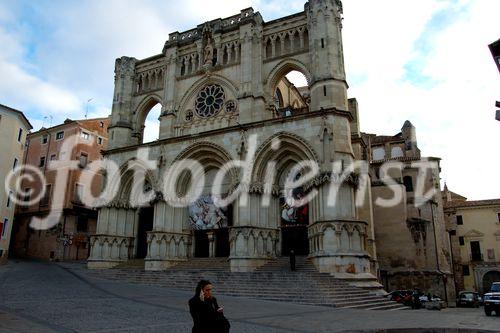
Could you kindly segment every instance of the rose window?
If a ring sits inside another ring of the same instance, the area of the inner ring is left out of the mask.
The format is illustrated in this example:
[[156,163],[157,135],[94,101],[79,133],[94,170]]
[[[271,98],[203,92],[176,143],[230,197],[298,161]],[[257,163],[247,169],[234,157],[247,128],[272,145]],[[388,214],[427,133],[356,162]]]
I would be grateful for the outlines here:
[[195,101],[195,109],[197,114],[201,117],[207,118],[216,115],[222,108],[224,104],[225,94],[223,88],[219,85],[214,84],[205,87],[199,92]]

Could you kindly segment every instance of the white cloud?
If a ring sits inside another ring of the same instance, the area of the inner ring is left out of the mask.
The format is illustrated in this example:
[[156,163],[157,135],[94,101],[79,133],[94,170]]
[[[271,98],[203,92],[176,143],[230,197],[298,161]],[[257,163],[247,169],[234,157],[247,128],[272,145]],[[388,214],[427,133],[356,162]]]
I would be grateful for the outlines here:
[[[351,85],[350,95],[357,98],[360,103],[361,130],[382,134],[396,134],[406,119],[411,120],[417,129],[417,136],[423,155],[442,157],[442,175],[451,189],[473,199],[500,197],[498,187],[492,184],[500,184],[500,177],[493,166],[500,164],[500,156],[493,153],[495,143],[500,142],[500,124],[493,119],[493,100],[498,99],[499,83],[498,74],[487,45],[499,37],[495,16],[500,10],[500,3],[493,1],[463,1],[459,3],[428,1],[413,4],[422,8],[413,8],[411,3],[400,1],[400,6],[390,15],[384,15],[385,10],[392,7],[379,1],[376,6],[363,11],[346,1],[346,27],[344,37],[348,77],[365,78]],[[441,10],[449,10],[444,4],[455,9],[462,7],[468,12],[460,12],[446,23],[429,21]],[[417,56],[422,71],[402,82],[406,65]],[[427,43],[425,50],[415,49],[416,41]],[[487,185],[479,179],[478,175],[488,175]],[[430,86],[418,82],[422,78],[429,78]],[[367,29],[359,29],[359,21],[366,22]],[[444,25],[440,29],[429,27],[431,23]],[[403,5],[412,15],[404,15]]]

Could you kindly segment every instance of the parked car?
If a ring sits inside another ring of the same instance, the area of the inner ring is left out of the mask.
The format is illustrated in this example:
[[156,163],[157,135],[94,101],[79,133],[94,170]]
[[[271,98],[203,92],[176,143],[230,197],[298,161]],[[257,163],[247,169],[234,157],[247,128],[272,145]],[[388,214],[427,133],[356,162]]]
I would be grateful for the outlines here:
[[493,311],[494,311],[496,315],[500,315],[500,282],[494,282],[491,287],[491,288],[490,292],[486,293],[484,296],[484,309],[485,313],[487,316],[491,316],[492,312]]
[[480,302],[480,297],[478,293],[477,292],[469,291],[461,291],[458,296],[457,301],[457,307],[472,307],[476,308],[479,307],[481,300]]
[[391,292],[386,296],[391,300],[409,306],[411,306],[412,302],[412,295],[413,291],[411,290],[396,290]]
[[425,308],[429,310],[440,310],[445,307],[445,302],[438,296],[429,294],[427,295],[423,295],[419,297],[420,301]]

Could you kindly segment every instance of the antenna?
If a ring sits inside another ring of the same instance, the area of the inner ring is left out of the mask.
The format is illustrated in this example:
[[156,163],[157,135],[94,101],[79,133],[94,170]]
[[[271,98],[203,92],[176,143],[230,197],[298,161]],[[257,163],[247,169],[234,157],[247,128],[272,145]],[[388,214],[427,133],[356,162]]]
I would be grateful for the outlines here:
[[86,106],[85,119],[87,119],[88,113],[88,109],[89,103],[94,99],[92,98],[91,98],[87,100]]

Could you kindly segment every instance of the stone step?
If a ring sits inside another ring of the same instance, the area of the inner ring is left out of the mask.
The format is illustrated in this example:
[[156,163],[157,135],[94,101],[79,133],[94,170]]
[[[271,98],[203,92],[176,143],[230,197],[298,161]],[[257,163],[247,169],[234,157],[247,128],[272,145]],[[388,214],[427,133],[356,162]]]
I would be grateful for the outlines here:
[[120,265],[114,269],[104,270],[94,270],[88,273],[96,277],[112,280],[119,280],[191,291],[200,279],[209,279],[214,284],[216,293],[222,295],[287,302],[335,307],[380,310],[397,310],[406,307],[391,301],[369,290],[351,285],[348,281],[336,278],[326,273],[319,273],[309,258],[299,255],[296,259],[296,271],[290,271],[289,258],[284,257],[273,259],[253,272],[230,272],[230,265],[227,258],[194,258],[185,262],[181,262],[175,266],[165,271],[144,271],[144,261],[136,260]]

